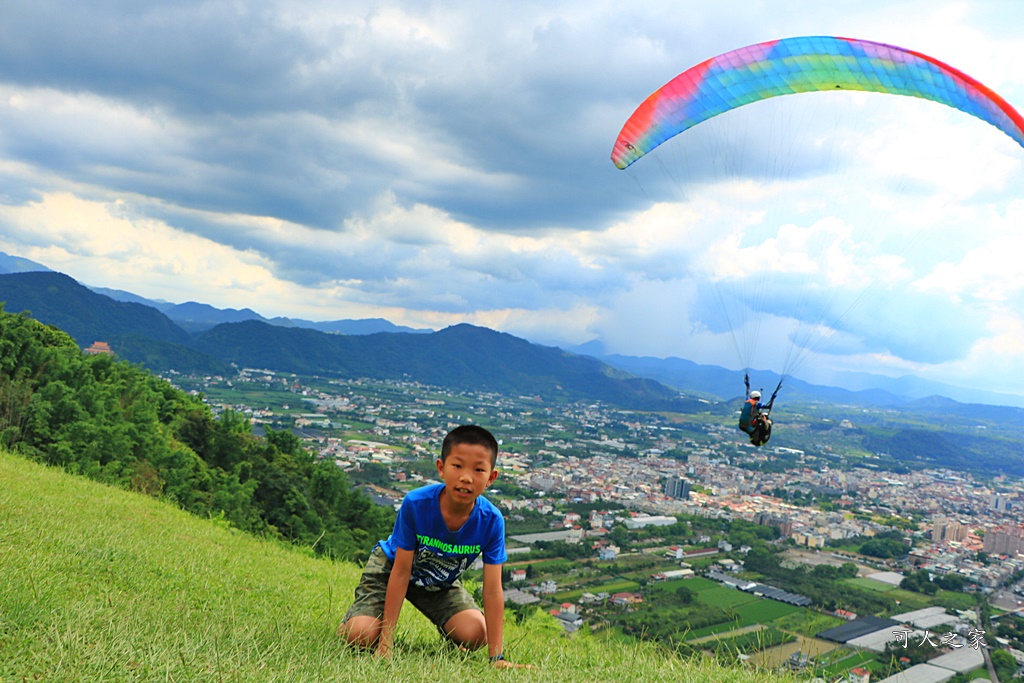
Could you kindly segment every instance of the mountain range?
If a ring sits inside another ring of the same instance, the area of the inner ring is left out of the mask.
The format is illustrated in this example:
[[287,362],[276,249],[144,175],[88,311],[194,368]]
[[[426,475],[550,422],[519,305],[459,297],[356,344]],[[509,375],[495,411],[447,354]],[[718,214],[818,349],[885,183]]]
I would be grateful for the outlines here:
[[93,291],[65,275],[54,272],[23,272],[0,275],[0,299],[8,313],[24,313],[66,331],[84,348],[96,341],[106,341],[119,356],[157,371],[170,370],[193,373],[230,373],[232,367],[252,367],[311,375],[402,380],[457,389],[574,400],[597,400],[632,409],[692,411],[700,408],[700,402],[658,382],[633,376],[593,358],[531,343],[508,334],[462,323],[436,332],[377,332],[370,334],[336,334],[303,327],[288,327],[254,319],[222,323],[190,334],[158,308],[133,301],[119,301]]
[[[737,371],[678,358],[655,358],[604,354],[598,342],[566,350],[463,324],[438,332],[395,325],[383,318],[318,322],[286,317],[266,318],[251,309],[221,309],[199,302],[174,303],[149,299],[121,290],[85,286],[30,260],[0,253],[0,298],[9,312],[29,311],[36,318],[65,330],[84,347],[97,340],[107,341],[124,357],[156,370],[228,373],[231,364],[307,373],[344,374],[359,372],[368,377],[416,378],[420,382],[447,386],[458,377],[461,389],[474,382],[480,388],[542,394],[574,395],[611,401],[640,401],[627,407],[658,405],[672,395],[687,394],[691,399],[730,400],[743,395],[742,375]],[[784,380],[786,399],[896,407],[938,395],[969,403],[1022,406],[1020,397],[969,390],[910,377],[890,378],[864,373],[843,375],[844,388],[811,384],[790,376]],[[771,371],[752,371],[752,385],[769,395],[781,378]],[[475,343],[489,349],[490,356],[471,353]],[[446,354],[446,343],[461,348],[468,353]],[[585,381],[583,367],[593,374]]]
[[300,327],[331,333],[361,335],[383,332],[429,333],[433,331],[396,325],[382,318],[337,320],[320,322],[283,317],[267,318],[248,308],[238,309],[219,309],[207,304],[189,301],[179,304],[156,300],[149,300],[129,292],[114,289],[93,287],[93,291],[120,302],[141,303],[157,309],[188,332],[200,332],[227,322],[240,322],[254,320],[284,327]]

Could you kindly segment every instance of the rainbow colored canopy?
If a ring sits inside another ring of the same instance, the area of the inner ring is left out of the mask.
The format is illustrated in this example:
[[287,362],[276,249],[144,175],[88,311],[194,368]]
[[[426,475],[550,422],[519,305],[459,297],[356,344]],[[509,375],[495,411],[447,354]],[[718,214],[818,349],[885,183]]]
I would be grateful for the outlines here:
[[788,38],[744,47],[712,58],[685,71],[648,97],[625,123],[615,143],[610,159],[622,170],[668,139],[714,116],[755,101],[788,94],[839,89],[859,90],[919,97],[951,106],[993,124],[1024,147],[1024,118],[1000,96],[966,74],[923,54],[880,43],[835,37],[818,36]]

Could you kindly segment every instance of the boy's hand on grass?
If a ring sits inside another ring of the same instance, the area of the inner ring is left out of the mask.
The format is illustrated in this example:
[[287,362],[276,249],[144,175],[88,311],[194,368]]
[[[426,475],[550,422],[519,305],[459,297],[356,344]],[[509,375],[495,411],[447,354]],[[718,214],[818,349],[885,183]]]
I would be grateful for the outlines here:
[[386,645],[382,643],[378,645],[373,656],[377,659],[389,659],[391,656],[392,649],[390,645]]

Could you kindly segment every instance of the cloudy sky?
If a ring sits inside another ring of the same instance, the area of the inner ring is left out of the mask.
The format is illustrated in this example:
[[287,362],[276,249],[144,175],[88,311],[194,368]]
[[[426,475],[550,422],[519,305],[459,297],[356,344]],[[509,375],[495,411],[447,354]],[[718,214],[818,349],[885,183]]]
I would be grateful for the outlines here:
[[398,324],[435,328],[468,321],[545,343],[581,344],[598,338],[608,353],[680,357],[732,367],[768,368],[819,381],[845,370],[914,375],[962,386],[1024,395],[1024,149],[990,125],[936,103],[876,94],[834,93],[777,98],[725,114],[665,144],[624,172],[608,158],[621,125],[647,95],[686,68],[727,50],[774,38],[823,34],[869,39],[914,49],[958,67],[1024,110],[1024,16],[1016,0],[843,2],[691,1],[443,2],[36,0],[0,2],[0,251],[37,261],[85,283],[175,302],[193,301],[313,320],[384,317]]

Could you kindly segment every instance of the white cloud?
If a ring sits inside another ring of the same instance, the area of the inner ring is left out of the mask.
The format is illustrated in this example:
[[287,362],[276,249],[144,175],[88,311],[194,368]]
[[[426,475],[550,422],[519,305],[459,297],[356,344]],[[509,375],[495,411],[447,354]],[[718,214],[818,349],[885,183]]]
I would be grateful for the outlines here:
[[[811,354],[806,365],[954,375],[967,384],[993,387],[999,363],[1018,363],[1024,273],[1016,258],[1024,231],[1024,154],[1009,138],[975,118],[927,101],[860,94],[779,98],[712,120],[623,174],[607,158],[619,126],[644,96],[690,65],[734,47],[776,37],[813,34],[853,35],[917,49],[962,68],[1019,105],[1024,103],[1023,17],[1010,0],[985,3],[913,1],[836,8],[799,0],[786,12],[750,4],[681,6],[667,0],[628,7],[615,2],[509,3],[458,6],[437,2],[268,3],[259,10],[233,2],[88,5],[56,1],[11,7],[0,32],[0,249],[36,260],[86,282],[163,298],[317,319],[382,316],[402,324],[438,327],[464,320],[549,341],[583,342],[597,335],[621,353],[688,356],[695,360],[737,365],[718,299],[739,303],[752,283],[760,294],[760,348],[771,358],[784,353],[795,322],[836,327],[828,353]],[[809,299],[825,316],[806,315],[797,305]],[[737,330],[756,323],[737,315]]]

